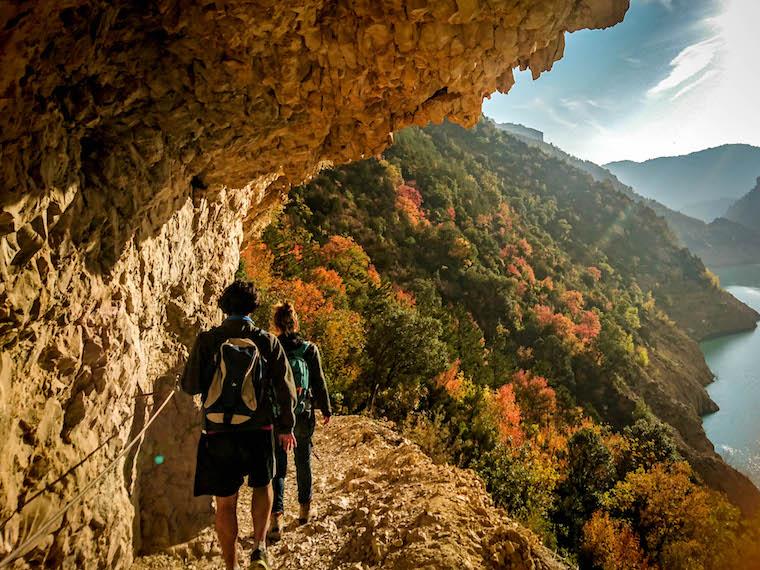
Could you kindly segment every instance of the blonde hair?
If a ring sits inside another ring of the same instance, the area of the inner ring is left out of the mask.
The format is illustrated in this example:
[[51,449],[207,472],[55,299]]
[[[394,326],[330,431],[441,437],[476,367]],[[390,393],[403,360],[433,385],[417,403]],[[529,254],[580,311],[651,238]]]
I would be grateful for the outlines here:
[[291,302],[286,301],[277,305],[276,305],[274,313],[274,324],[281,334],[285,334],[297,332],[299,329],[299,320],[295,308]]

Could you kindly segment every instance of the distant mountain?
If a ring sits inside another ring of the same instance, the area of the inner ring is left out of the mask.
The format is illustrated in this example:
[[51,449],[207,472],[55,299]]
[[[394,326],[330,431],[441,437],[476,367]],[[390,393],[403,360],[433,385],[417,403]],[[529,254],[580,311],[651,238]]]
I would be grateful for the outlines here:
[[656,208],[652,208],[666,219],[670,228],[676,235],[681,243],[702,260],[707,266],[712,268],[754,264],[760,264],[760,231],[753,230],[734,221],[721,217],[714,220],[708,224],[702,221],[671,210],[664,213]]
[[673,209],[709,222],[725,213],[726,200],[736,200],[742,196],[760,174],[760,148],[741,144],[731,144],[705,150],[682,156],[657,158],[640,163],[629,161],[612,162],[604,165],[624,183],[634,188],[643,196],[654,199]]
[[519,137],[528,139],[534,141],[544,142],[544,132],[520,124],[510,123],[503,123],[496,126],[501,129]]
[[694,203],[684,207],[680,213],[705,221],[711,221],[716,219],[735,203],[735,198],[718,198],[720,199],[708,200]]
[[760,177],[758,177],[755,187],[747,194],[733,204],[726,212],[725,217],[746,227],[760,232]]
[[[543,140],[543,132],[540,137],[524,135],[511,124],[499,124],[497,127],[525,143],[588,173],[597,181],[609,183],[611,187],[638,202],[646,204],[658,215],[665,219],[678,242],[700,258],[709,268],[760,263],[760,228],[754,230],[732,220],[721,217],[709,223],[674,210],[655,200],[644,197],[631,187],[624,184],[611,172],[598,164],[572,156],[561,149]],[[717,205],[712,206],[722,214],[732,201],[728,199],[722,208]],[[757,195],[757,218],[760,219],[760,191]]]

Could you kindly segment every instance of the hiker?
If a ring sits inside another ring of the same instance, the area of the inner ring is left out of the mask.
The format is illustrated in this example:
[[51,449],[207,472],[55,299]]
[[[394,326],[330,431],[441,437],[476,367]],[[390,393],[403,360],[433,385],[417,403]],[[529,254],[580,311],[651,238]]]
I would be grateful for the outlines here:
[[[310,517],[312,493],[312,480],[311,463],[312,439],[316,422],[315,409],[320,409],[325,426],[329,423],[331,415],[331,403],[322,367],[320,353],[316,344],[304,340],[299,334],[299,325],[298,316],[292,304],[286,302],[276,306],[274,314],[274,323],[278,333],[278,337],[287,354],[294,378],[297,395],[297,400],[295,412],[296,420],[294,431],[297,444],[294,451],[299,508],[299,523],[304,524],[308,522]],[[274,491],[274,499],[270,529],[270,540],[275,541],[281,537],[284,508],[284,490],[288,459],[288,448],[284,446],[276,446],[276,473],[273,481]]]
[[265,538],[273,498],[272,481],[274,470],[275,436],[278,449],[291,450],[296,442],[293,434],[296,394],[288,359],[278,339],[272,334],[256,327],[249,316],[258,306],[258,292],[252,283],[237,280],[225,289],[218,304],[227,317],[221,325],[199,334],[186,365],[181,382],[182,389],[191,395],[202,394],[203,428],[198,448],[194,488],[194,496],[214,495],[216,507],[215,526],[226,568],[230,570],[238,570],[236,544],[238,531],[237,516],[238,492],[246,475],[252,491],[252,511],[254,542],[250,568],[269,569]]

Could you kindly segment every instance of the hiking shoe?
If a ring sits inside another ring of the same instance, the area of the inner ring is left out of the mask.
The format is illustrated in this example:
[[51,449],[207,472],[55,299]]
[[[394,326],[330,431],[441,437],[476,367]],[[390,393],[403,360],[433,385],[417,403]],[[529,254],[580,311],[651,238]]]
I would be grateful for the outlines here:
[[266,550],[261,548],[257,548],[252,551],[250,559],[251,559],[251,563],[248,570],[271,570],[269,563],[268,556]]
[[309,522],[310,518],[310,503],[306,503],[300,504],[300,507],[298,521],[301,524],[305,524]]
[[283,514],[281,513],[272,513],[271,518],[270,525],[267,536],[268,540],[272,542],[276,542],[280,540],[282,531],[281,522]]

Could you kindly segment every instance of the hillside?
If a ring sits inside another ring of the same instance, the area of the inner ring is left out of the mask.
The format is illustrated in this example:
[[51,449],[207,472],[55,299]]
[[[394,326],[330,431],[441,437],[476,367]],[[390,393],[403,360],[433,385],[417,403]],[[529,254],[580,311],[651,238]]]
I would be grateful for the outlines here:
[[[600,560],[604,548],[596,531],[608,516],[635,534],[652,568],[687,568],[670,562],[660,544],[647,543],[635,507],[618,509],[606,498],[633,483],[678,488],[699,498],[721,529],[732,528],[733,510],[721,495],[695,482],[701,481],[726,494],[749,515],[760,507],[760,494],[746,478],[722,462],[702,430],[700,415],[716,409],[703,387],[713,379],[693,338],[754,326],[758,315],[718,288],[699,260],[680,247],[655,212],[578,170],[505,134],[486,121],[470,131],[451,125],[401,131],[382,157],[323,172],[309,184],[294,191],[291,203],[263,235],[263,243],[251,243],[242,254],[241,272],[260,285],[264,302],[257,319],[266,322],[277,299],[290,298],[301,312],[304,332],[321,346],[338,408],[347,413],[366,412],[395,420],[434,458],[478,471],[496,502],[550,545],[576,561]],[[703,545],[726,538],[716,526],[688,536]],[[699,555],[705,567],[721,567],[705,561],[727,555],[712,546]],[[673,513],[661,513],[670,529],[693,521],[674,522]]]
[[704,150],[682,156],[656,158],[640,163],[629,161],[614,162],[604,165],[624,183],[635,188],[639,194],[658,201],[671,208],[688,215],[710,222],[715,218],[722,216],[730,202],[740,198],[754,183],[760,172],[760,148],[741,144],[732,144]]
[[758,177],[754,188],[748,193],[738,200],[726,211],[725,218],[740,224],[756,232],[760,232],[760,177]]
[[[286,528],[282,542],[269,547],[274,567],[281,570],[316,569],[365,569],[412,570],[420,568],[447,570],[473,569],[560,570],[568,567],[542,546],[535,537],[511,521],[504,510],[496,508],[480,480],[471,473],[449,466],[437,465],[415,445],[395,432],[390,424],[365,417],[335,417],[328,427],[318,429],[315,439],[314,474],[315,517],[308,525],[297,527],[294,518],[297,508],[294,477],[288,478]],[[173,547],[168,553],[138,558],[131,570],[224,569],[213,530],[210,526],[190,542]],[[244,562],[251,548],[250,491],[244,486],[239,509]]]
[[[550,143],[544,142],[542,132],[541,137],[526,135],[524,130],[517,129],[522,125],[500,124],[497,127],[546,153],[588,173],[597,181],[609,183],[614,190],[621,192],[630,198],[646,205],[665,220],[680,244],[687,248],[703,261],[705,265],[712,268],[760,263],[760,232],[731,220],[713,215],[714,220],[709,223],[670,208],[654,199],[644,197],[633,188],[624,184],[609,170],[592,162],[577,158]],[[711,204],[712,211],[725,211],[725,206]],[[725,200],[721,203],[733,204],[733,200]]]

